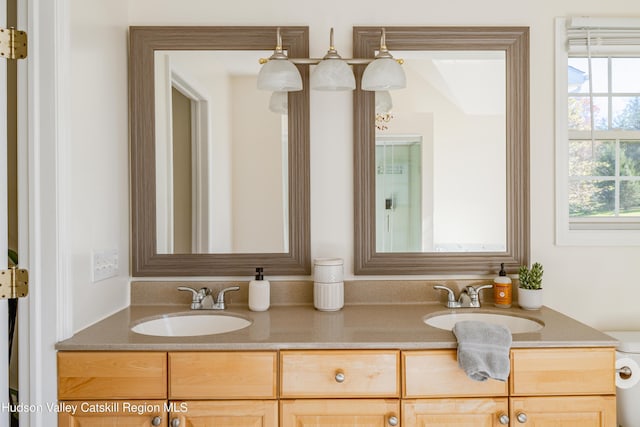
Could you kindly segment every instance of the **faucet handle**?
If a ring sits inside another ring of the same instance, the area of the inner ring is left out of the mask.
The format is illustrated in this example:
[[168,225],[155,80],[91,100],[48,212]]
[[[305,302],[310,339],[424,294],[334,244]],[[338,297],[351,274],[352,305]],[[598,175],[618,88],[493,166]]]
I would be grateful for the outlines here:
[[179,286],[177,289],[180,291],[189,291],[193,293],[192,298],[191,309],[202,309],[202,302],[206,296],[210,294],[210,289],[205,287],[201,288],[197,290],[193,288],[185,286]]
[[476,292],[479,297],[480,291],[487,289],[491,289],[493,288],[493,284],[486,284],[488,285],[484,285],[474,288],[474,289]]
[[455,295],[453,291],[449,288],[445,286],[441,285],[434,285],[433,288],[434,289],[447,291],[448,293],[448,301],[450,302],[455,301]]
[[449,308],[455,308],[460,307],[460,305],[455,299],[455,295],[453,291],[449,288],[445,286],[441,285],[434,285],[433,288],[439,290],[443,290],[448,292],[448,300],[446,306]]
[[492,284],[484,285],[476,287],[470,285],[465,287],[465,291],[471,300],[469,306],[471,307],[480,308],[480,303],[479,299],[480,291],[485,290],[483,289],[493,288]]
[[239,291],[241,287],[237,286],[231,286],[233,287],[228,287],[221,290],[219,292],[216,299],[216,306],[221,309],[225,309],[225,301],[224,297],[226,292],[233,291]]

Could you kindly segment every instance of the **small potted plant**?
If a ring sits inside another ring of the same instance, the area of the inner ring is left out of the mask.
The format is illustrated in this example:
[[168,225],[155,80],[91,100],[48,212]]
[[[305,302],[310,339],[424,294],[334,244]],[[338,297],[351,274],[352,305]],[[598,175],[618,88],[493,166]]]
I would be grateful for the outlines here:
[[543,272],[543,266],[537,262],[532,265],[530,270],[527,266],[521,266],[519,270],[518,302],[521,308],[528,310],[537,310],[541,308],[543,304],[542,280]]

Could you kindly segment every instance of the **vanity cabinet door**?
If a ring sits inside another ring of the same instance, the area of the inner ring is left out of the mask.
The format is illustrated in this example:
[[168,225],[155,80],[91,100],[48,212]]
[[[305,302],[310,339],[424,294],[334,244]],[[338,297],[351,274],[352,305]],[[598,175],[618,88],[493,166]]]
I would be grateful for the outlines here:
[[221,351],[219,352],[170,352],[168,356],[169,366],[169,399],[223,399],[227,400],[240,399],[276,399],[277,359],[277,353],[272,351]]
[[59,352],[57,356],[58,370],[58,399],[63,400],[94,399],[163,399],[167,398],[166,385],[167,381],[166,352],[117,352],[113,351],[95,352],[80,352]]
[[511,396],[574,395],[612,395],[616,393],[615,380],[615,348],[560,348],[556,349],[543,348],[539,349],[511,349],[512,372],[511,377]]
[[484,382],[472,381],[458,365],[456,350],[427,350],[423,351],[402,351],[403,366],[402,375],[403,390],[402,397],[409,398],[456,397],[489,397],[508,396],[508,383],[490,379]]
[[463,426],[486,427],[497,427],[509,424],[508,415],[508,398],[472,398],[450,399],[431,399],[403,400],[402,409],[402,427],[418,427],[431,426],[446,427]]
[[400,426],[400,407],[399,400],[395,399],[306,399],[302,400],[284,400],[280,401],[281,427],[333,427],[338,426],[361,427],[389,427]]
[[262,401],[171,401],[172,405],[175,411],[170,414],[169,418],[172,423],[177,419],[181,427],[231,426],[236,427],[278,427],[278,406],[275,400],[264,400]]
[[616,403],[615,396],[569,396],[565,397],[532,397],[510,398],[512,427],[529,426],[534,427],[616,427]]
[[295,351],[281,351],[281,398],[317,398],[321,397],[334,398],[346,398],[399,397],[400,391],[400,378],[399,371],[400,357],[398,351],[386,350],[359,350]]
[[165,411],[166,401],[66,401],[58,404],[62,411],[58,415],[58,427],[157,427],[168,427],[168,416]]

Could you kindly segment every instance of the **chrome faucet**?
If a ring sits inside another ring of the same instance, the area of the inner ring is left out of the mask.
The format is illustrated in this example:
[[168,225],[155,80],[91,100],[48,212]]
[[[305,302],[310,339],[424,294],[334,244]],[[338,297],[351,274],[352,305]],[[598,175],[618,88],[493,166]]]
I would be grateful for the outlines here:
[[180,291],[188,291],[192,292],[193,296],[191,306],[190,306],[192,310],[196,310],[203,309],[203,300],[208,296],[210,296],[210,289],[205,287],[201,288],[197,290],[193,288],[184,286],[181,286],[177,288]]
[[198,290],[190,287],[182,286],[176,288],[180,291],[188,291],[192,292],[193,296],[192,302],[190,306],[192,310],[223,310],[226,308],[225,299],[225,293],[231,291],[239,291],[241,287],[237,286],[228,287],[219,291],[215,301],[214,301],[209,288],[204,287]]
[[467,286],[462,290],[457,301],[454,292],[454,291],[447,287],[442,285],[435,285],[433,289],[443,290],[448,292],[446,308],[480,308],[479,292],[485,289],[493,288],[493,285],[481,285],[480,287]]

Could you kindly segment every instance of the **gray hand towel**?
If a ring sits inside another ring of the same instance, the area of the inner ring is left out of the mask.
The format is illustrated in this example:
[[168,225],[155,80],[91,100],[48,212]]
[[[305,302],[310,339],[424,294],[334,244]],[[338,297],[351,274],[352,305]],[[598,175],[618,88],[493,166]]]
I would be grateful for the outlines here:
[[504,326],[478,321],[460,321],[455,324],[453,330],[458,342],[457,356],[459,365],[471,379],[478,381],[485,381],[490,378],[502,381],[507,381],[510,371],[510,365],[509,354],[512,338],[510,331]]

